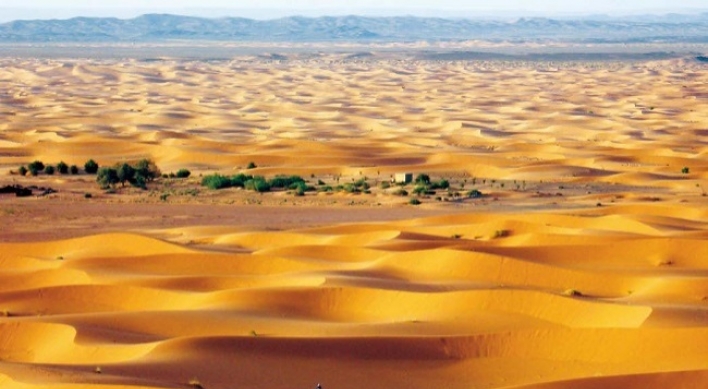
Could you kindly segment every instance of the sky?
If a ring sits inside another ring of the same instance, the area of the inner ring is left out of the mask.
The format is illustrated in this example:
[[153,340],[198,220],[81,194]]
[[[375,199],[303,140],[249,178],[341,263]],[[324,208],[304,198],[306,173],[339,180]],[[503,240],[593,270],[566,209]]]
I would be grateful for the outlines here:
[[708,11],[708,1],[704,0],[552,0],[496,0],[492,1],[426,0],[331,0],[327,1],[307,0],[259,0],[255,1],[197,0],[122,0],[116,1],[94,0],[24,0],[15,2],[0,0],[0,22],[18,19],[34,19],[67,18],[77,16],[111,16],[127,18],[147,13],[171,13],[213,17],[226,16],[238,16],[261,19],[265,19],[296,15],[312,16],[353,14],[386,16],[397,15],[439,16],[447,17],[524,16],[565,16],[595,14],[618,15],[644,13],[667,13],[671,12],[688,13],[699,10]]

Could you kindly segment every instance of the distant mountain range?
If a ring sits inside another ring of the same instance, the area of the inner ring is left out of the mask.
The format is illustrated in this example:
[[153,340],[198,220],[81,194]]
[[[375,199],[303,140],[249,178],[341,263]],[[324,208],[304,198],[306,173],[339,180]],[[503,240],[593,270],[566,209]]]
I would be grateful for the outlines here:
[[301,17],[290,17],[266,21],[241,18],[206,18],[161,14],[150,14],[127,20],[114,18],[87,18],[81,17],[64,20],[48,20],[16,21],[0,24],[0,43],[37,42],[142,42],[175,40],[240,41],[276,41],[299,42],[322,41],[396,41],[429,40],[466,40],[477,39],[499,41],[554,41],[608,43],[613,42],[708,42],[708,12],[695,15],[673,15],[615,18],[602,16],[573,19],[523,18],[510,21],[430,18],[418,17],[366,17],[354,16],[309,18]]

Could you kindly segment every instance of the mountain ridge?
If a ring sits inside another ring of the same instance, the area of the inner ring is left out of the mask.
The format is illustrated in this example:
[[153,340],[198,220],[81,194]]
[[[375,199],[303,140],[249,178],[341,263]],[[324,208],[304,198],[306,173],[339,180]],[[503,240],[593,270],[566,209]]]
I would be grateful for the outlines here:
[[0,43],[37,42],[112,42],[181,40],[246,41],[376,41],[447,40],[551,41],[607,43],[618,42],[708,42],[708,12],[695,15],[672,14],[661,16],[652,15],[622,18],[592,17],[573,19],[557,19],[538,17],[519,18],[512,21],[480,19],[455,19],[434,17],[402,16],[395,17],[335,16],[310,17],[294,16],[269,20],[260,20],[236,17],[209,18],[168,14],[146,14],[130,19],[91,17],[77,17],[69,19],[37,20],[19,20],[0,24]]

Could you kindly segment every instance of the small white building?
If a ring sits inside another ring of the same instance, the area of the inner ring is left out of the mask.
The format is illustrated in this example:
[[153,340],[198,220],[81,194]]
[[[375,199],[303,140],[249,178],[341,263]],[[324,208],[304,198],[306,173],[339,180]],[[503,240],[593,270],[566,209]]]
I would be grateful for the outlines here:
[[413,178],[413,174],[411,173],[397,173],[394,175],[393,182],[396,183],[402,183],[407,184],[412,182]]

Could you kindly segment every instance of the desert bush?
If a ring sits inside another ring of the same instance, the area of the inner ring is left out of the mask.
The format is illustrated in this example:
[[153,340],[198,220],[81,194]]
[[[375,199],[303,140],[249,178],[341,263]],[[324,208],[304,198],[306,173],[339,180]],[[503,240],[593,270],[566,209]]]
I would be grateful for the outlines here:
[[253,179],[253,176],[249,175],[242,174],[238,174],[230,178],[230,182],[231,186],[244,188],[245,186],[246,181]]
[[177,171],[176,176],[178,178],[188,178],[191,174],[191,172],[189,170],[185,169],[181,169]]
[[683,167],[681,171],[683,175],[684,174],[689,174],[690,172],[690,171],[689,167]]
[[301,177],[296,175],[288,176],[283,175],[279,175],[267,181],[271,188],[288,188],[293,189],[293,186],[301,184],[305,184],[305,180]]
[[412,198],[409,202],[409,204],[414,205],[420,205],[421,203],[421,201],[416,198]]
[[264,177],[260,176],[254,176],[253,178],[245,182],[244,188],[255,191],[261,193],[270,191],[271,188],[269,183],[265,179]]
[[507,237],[510,235],[510,231],[506,230],[496,230],[494,236],[494,238],[502,238]]
[[450,186],[450,184],[448,180],[442,179],[440,181],[431,183],[430,185],[430,189],[448,189]]
[[257,165],[252,161],[247,165],[247,169],[253,169],[257,168]]
[[47,165],[44,170],[45,174],[49,175],[53,175],[55,172],[55,167],[51,165]]
[[401,188],[401,189],[396,190],[393,194],[398,196],[402,196],[403,197],[408,196],[409,193],[404,189]]
[[362,190],[366,190],[370,188],[370,187],[365,177],[354,182],[354,185],[357,189]]
[[382,181],[380,184],[381,189],[386,189],[390,188],[391,184],[387,181]]
[[472,189],[474,190],[470,190],[467,194],[467,197],[472,198],[479,198],[483,197],[483,196],[482,192],[476,189]]
[[25,166],[21,166],[18,170],[18,172],[21,176],[25,176],[28,172],[28,170]]
[[216,173],[211,175],[205,176],[202,179],[201,185],[209,188],[210,189],[214,190],[231,187],[232,186],[232,179],[222,175]]
[[69,167],[65,162],[61,161],[56,165],[56,169],[60,174],[64,175],[69,173]]

